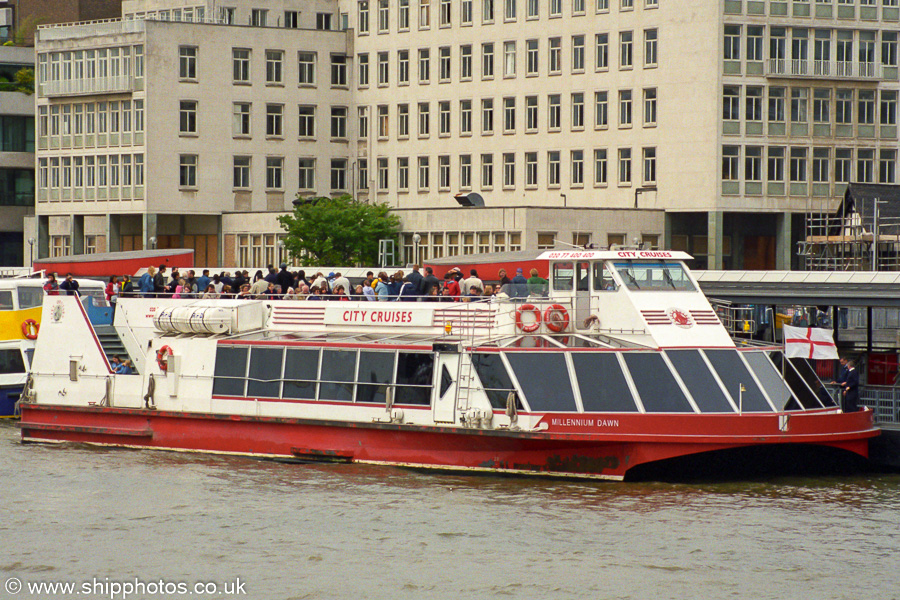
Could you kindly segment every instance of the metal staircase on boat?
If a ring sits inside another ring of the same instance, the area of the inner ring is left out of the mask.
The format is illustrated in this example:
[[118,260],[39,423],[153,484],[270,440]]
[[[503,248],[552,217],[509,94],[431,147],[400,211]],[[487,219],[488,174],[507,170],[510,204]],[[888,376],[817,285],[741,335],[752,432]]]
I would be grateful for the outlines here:
[[110,364],[113,356],[118,355],[121,360],[130,360],[132,365],[132,372],[137,373],[133,362],[114,326],[110,325],[95,325],[94,328],[96,335],[102,347],[107,360]]

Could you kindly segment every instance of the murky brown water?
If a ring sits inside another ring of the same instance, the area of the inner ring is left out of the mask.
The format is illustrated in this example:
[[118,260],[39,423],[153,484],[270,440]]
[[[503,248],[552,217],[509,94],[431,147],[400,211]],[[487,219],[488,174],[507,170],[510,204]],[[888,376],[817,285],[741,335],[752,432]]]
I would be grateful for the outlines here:
[[[216,582],[220,590],[239,577],[248,598],[268,600],[311,598],[331,599],[608,598],[750,598],[900,599],[900,475],[886,475],[719,484],[589,483],[533,479],[462,477],[356,465],[296,465],[218,456],[66,446],[21,445],[13,423],[0,423],[0,497],[3,507],[0,536],[0,598],[70,598],[76,595],[11,593],[2,586],[13,576],[23,583],[117,581]],[[187,594],[117,594],[117,598],[183,598]],[[77,594],[78,598],[110,598],[109,589],[95,588],[97,594]],[[230,598],[234,595],[194,593],[192,598]]]

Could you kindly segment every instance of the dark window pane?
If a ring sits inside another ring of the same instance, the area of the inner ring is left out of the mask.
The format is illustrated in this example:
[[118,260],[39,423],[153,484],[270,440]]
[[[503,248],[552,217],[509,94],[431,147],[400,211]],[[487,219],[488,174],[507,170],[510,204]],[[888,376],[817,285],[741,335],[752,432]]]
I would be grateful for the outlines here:
[[[793,394],[795,400],[788,404],[785,410],[795,410],[817,408],[824,406],[836,406],[835,402],[808,364],[805,359],[799,358],[789,359],[783,365],[783,354],[779,352],[770,352],[769,357],[778,372],[783,372],[785,380]],[[815,394],[812,390],[816,390]]]
[[443,397],[450,388],[453,381],[451,376],[446,366],[447,365],[442,365],[442,369],[440,389],[440,397]]
[[322,350],[322,369],[319,400],[352,401],[353,393],[353,382],[355,378],[356,362],[356,351]]
[[25,372],[25,366],[21,352],[18,348],[13,349],[8,349],[0,350],[0,374],[17,374]]
[[398,356],[395,395],[394,404],[430,405],[433,380],[434,354],[414,353],[406,353],[400,352]]
[[585,412],[637,412],[637,407],[620,367],[616,354],[611,352],[594,353],[578,352],[572,354],[572,358]]
[[528,405],[532,411],[552,411],[575,412],[577,409],[564,354],[559,352],[554,353],[532,352],[511,352],[506,355],[521,387]]
[[701,356],[698,350],[679,350],[677,351],[667,351],[666,353],[679,375],[684,382],[701,412],[735,412]]
[[490,401],[492,408],[506,408],[508,393],[514,390],[509,376],[499,354],[492,353],[488,354],[472,354],[472,363],[478,375]]
[[217,348],[214,374],[213,395],[238,396],[244,396],[248,351],[248,347],[240,347],[218,346]]
[[316,385],[319,361],[319,349],[298,349],[292,348],[287,350],[285,360],[283,397],[297,399],[315,399]]
[[692,408],[677,383],[673,375],[660,354],[641,352],[627,352],[623,355],[644,407],[647,412],[693,412]]
[[742,355],[759,381],[761,385],[778,410],[783,410],[787,404],[791,399],[791,393],[783,381],[778,371],[776,371],[773,365],[762,352],[743,352]]
[[280,394],[280,383],[282,363],[283,348],[260,347],[253,347],[250,353],[250,363],[247,394],[250,397],[259,397],[278,398]]
[[394,352],[373,352],[361,351],[359,358],[359,371],[356,402],[369,402],[384,403],[387,387],[392,382],[394,370]]
[[[768,403],[738,354],[737,350],[706,350],[705,353],[725,386],[736,402],[742,404],[742,412],[771,412],[772,408]],[[739,390],[742,383],[745,389],[742,394],[742,403]]]

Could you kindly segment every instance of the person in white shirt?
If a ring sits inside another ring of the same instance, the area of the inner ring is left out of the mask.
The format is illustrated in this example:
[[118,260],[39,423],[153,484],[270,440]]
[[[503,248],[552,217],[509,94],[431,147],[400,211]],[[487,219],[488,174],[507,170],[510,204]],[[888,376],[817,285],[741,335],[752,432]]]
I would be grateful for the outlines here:
[[484,290],[484,285],[482,280],[478,276],[476,269],[470,269],[470,277],[461,282],[460,283],[461,290],[466,294],[472,287],[476,287],[480,290]]

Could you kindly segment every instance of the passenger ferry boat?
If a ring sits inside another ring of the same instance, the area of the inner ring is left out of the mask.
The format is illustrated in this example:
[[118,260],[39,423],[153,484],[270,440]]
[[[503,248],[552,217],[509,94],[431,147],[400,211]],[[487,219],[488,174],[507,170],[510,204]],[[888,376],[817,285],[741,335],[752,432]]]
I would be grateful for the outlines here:
[[[35,345],[40,329],[45,278],[25,277],[0,278],[0,419],[16,416],[15,407],[24,386],[31,363]],[[98,282],[80,282],[83,301],[89,302],[90,311],[96,322],[103,322],[102,309],[94,300],[99,299],[104,305],[103,286]]]
[[646,466],[681,457],[731,456],[743,450],[777,451],[780,462],[790,464],[799,454],[867,456],[869,438],[878,434],[870,410],[843,414],[804,361],[784,360],[780,347],[735,345],[683,262],[691,257],[681,252],[622,250],[614,251],[549,251],[537,257],[550,276],[547,296],[456,302],[119,299],[113,327],[140,374],[114,374],[83,305],[70,296],[48,297],[44,303],[42,335],[38,338],[31,381],[20,403],[23,441],[55,441],[486,472],[622,479]]

